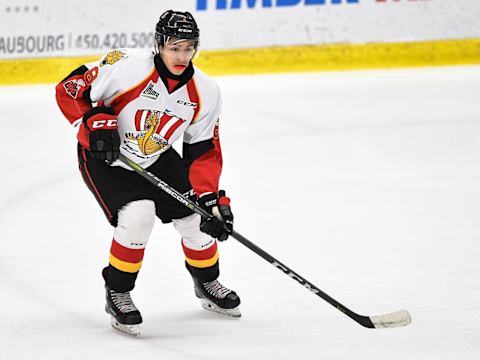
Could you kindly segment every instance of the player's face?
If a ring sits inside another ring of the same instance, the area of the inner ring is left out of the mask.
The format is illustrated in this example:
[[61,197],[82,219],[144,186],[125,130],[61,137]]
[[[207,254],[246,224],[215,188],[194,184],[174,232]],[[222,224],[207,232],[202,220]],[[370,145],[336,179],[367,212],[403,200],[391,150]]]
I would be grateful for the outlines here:
[[169,41],[166,45],[162,47],[160,51],[160,55],[164,63],[169,71],[175,75],[181,75],[188,65],[190,61],[193,57],[195,53],[195,49],[194,45],[192,41],[183,41],[175,40],[173,41]]

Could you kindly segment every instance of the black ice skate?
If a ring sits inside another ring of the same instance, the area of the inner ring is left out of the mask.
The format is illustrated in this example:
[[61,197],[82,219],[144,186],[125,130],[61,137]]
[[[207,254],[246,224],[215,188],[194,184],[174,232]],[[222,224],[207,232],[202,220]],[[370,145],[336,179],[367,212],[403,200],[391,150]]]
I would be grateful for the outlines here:
[[217,280],[209,282],[204,282],[192,276],[194,283],[196,296],[201,299],[201,304],[203,308],[212,311],[225,315],[236,317],[240,317],[241,315],[239,307],[240,303],[240,298],[234,291],[225,287]]
[[121,293],[122,292],[117,292],[105,286],[106,292],[106,300],[105,311],[111,315],[111,323],[112,327],[129,334],[139,336],[140,334],[140,325],[142,322],[142,318],[140,313],[134,304],[132,300],[129,292]]

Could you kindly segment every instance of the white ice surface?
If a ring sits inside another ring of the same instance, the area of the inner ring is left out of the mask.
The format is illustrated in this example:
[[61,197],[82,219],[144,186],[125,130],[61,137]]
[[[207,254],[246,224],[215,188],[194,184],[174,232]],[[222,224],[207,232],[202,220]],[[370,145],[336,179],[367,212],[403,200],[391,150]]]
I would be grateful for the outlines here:
[[407,328],[366,330],[232,239],[220,245],[222,281],[242,296],[242,319],[231,319],[204,311],[194,295],[190,278],[184,268],[180,241],[172,226],[158,222],[151,237],[133,296],[144,317],[143,336],[134,339],[113,330],[103,309],[104,293],[100,270],[107,263],[112,231],[77,170],[74,131],[56,108],[53,86],[0,87],[0,129],[2,136],[0,191],[0,359],[70,359],[222,359],[339,359],[372,360],[419,359],[472,360],[480,357],[480,67],[226,77],[218,78],[224,100],[221,133],[225,163],[221,183],[231,197],[238,231],[358,314],[378,315],[406,307],[414,320]]

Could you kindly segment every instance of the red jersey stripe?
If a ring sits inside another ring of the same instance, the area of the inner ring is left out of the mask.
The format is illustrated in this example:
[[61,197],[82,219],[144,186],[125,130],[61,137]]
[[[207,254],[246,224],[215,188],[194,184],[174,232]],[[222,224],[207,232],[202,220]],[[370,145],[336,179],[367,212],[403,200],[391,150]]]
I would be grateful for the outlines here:
[[130,249],[120,244],[114,239],[113,239],[110,251],[110,253],[118,259],[125,262],[134,263],[138,263],[142,261],[144,256],[144,249]]
[[201,104],[198,90],[197,89],[194,78],[193,78],[188,81],[187,85],[187,90],[190,101],[190,102],[195,103],[197,104],[194,110],[194,115],[193,115],[191,123],[193,124],[197,119],[201,106]]
[[170,137],[184,122],[182,119],[179,119],[178,121],[174,123],[166,133],[164,136],[164,138],[168,141]]
[[142,117],[145,111],[145,110],[141,111],[137,111],[135,115],[135,129],[140,132],[141,128]]
[[158,134],[159,134],[164,126],[170,121],[173,116],[166,113],[165,113],[161,116],[160,121],[160,122],[155,132]]

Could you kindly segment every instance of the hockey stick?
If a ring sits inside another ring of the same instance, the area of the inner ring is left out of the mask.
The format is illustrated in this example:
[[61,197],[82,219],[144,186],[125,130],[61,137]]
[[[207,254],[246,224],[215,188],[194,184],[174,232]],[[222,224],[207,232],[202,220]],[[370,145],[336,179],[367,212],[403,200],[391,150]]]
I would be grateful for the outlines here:
[[[234,230],[231,234],[231,236],[248,248],[296,281],[315,294],[348,316],[361,325],[368,328],[393,328],[407,325],[411,323],[411,317],[407,310],[402,310],[378,316],[364,316],[357,314],[334,299],[285,265],[238,233]],[[153,174],[120,153],[119,159],[148,181],[156,186],[196,213],[207,218],[214,215],[210,214],[194,202],[186,197]]]

